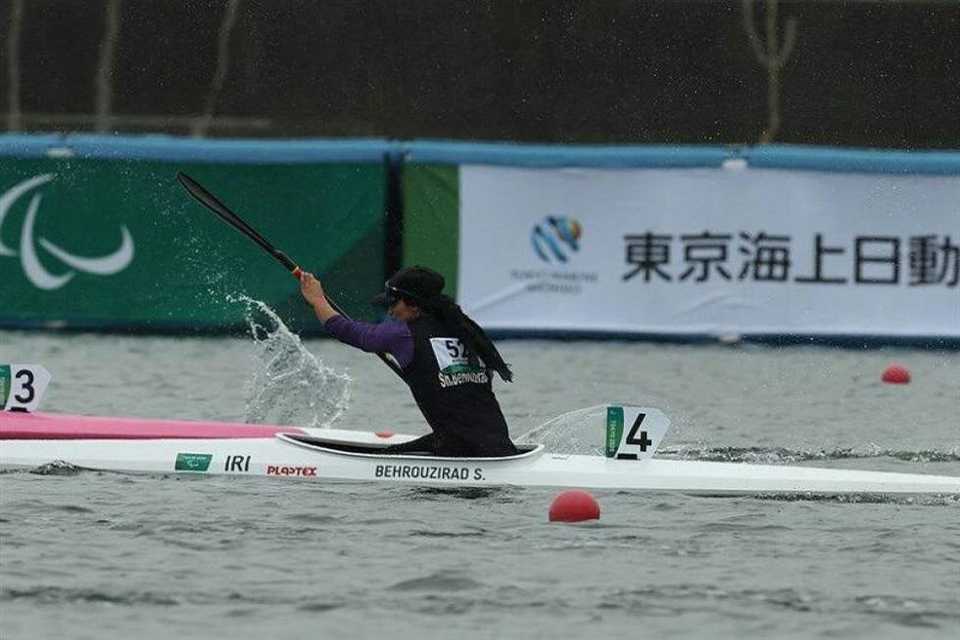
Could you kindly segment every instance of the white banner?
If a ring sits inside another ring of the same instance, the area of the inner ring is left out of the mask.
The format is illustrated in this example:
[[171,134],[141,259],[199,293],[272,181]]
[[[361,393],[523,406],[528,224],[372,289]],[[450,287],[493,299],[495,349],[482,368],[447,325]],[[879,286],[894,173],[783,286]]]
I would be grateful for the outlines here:
[[837,173],[759,169],[536,169],[462,165],[460,172],[459,300],[481,325],[490,329],[595,331],[616,333],[910,336],[960,336],[960,177]]

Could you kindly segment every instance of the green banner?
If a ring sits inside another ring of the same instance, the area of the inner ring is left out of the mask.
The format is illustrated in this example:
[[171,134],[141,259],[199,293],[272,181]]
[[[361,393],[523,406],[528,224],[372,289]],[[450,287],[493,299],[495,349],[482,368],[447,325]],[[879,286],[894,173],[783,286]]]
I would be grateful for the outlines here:
[[377,314],[367,301],[382,288],[384,269],[384,169],[382,164],[213,164],[97,159],[3,159],[0,170],[0,323],[9,326],[129,327],[148,330],[220,329],[244,324],[245,305],[235,301],[241,294],[268,303],[295,329],[320,326],[300,296],[297,281],[253,243],[191,199],[174,178],[179,170],[194,177],[302,266],[322,276],[327,292],[355,317],[373,319]]
[[405,266],[416,265],[428,266],[440,272],[446,280],[446,292],[455,298],[458,278],[459,244],[459,166],[452,165],[411,164],[405,165],[403,175],[404,207],[403,240],[404,251],[403,262]]

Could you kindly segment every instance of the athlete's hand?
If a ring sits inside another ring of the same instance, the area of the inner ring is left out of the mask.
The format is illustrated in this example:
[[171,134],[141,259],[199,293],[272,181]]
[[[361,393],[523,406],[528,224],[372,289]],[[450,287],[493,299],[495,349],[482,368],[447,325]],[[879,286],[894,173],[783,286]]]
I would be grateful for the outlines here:
[[312,274],[308,272],[302,271],[300,277],[300,290],[305,300],[312,305],[315,306],[325,301],[325,294],[321,282]]

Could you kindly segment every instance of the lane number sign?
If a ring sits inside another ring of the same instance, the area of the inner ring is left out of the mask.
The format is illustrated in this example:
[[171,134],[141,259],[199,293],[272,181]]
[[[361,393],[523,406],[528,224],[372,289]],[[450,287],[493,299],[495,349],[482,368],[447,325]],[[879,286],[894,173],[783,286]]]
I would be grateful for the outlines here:
[[36,409],[51,379],[50,373],[43,366],[32,364],[0,364],[0,409],[7,411],[17,411],[32,412]]

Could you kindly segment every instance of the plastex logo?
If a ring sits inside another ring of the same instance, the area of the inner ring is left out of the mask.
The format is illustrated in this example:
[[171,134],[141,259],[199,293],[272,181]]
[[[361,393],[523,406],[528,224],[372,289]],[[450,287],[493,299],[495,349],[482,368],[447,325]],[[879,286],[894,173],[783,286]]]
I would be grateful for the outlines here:
[[544,220],[534,226],[531,232],[531,243],[534,250],[541,260],[548,263],[567,263],[571,255],[579,251],[582,232],[582,226],[577,220],[571,217],[547,216]]
[[[98,257],[83,257],[71,253],[44,237],[34,238],[34,230],[43,195],[35,192],[30,199],[20,234],[19,251],[5,245],[3,241],[3,223],[14,204],[23,196],[52,180],[56,174],[43,174],[18,183],[0,194],[0,257],[19,257],[25,276],[35,287],[45,290],[54,290],[63,287],[79,272],[103,276],[113,275],[125,269],[132,262],[134,255],[134,244],[130,233],[125,226],[121,226],[121,240],[119,248],[111,254]],[[67,268],[63,273],[56,274],[47,270],[42,263],[38,254],[38,246]]]

